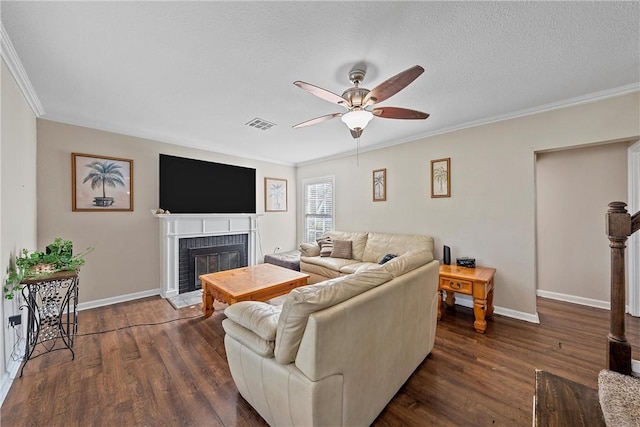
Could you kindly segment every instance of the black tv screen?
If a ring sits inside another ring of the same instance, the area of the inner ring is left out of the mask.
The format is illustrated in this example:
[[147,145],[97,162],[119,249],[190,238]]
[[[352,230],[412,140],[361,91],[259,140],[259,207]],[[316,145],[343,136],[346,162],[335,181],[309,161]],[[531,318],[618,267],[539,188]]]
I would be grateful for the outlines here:
[[160,154],[159,161],[159,196],[160,208],[175,213],[256,213],[256,169]]

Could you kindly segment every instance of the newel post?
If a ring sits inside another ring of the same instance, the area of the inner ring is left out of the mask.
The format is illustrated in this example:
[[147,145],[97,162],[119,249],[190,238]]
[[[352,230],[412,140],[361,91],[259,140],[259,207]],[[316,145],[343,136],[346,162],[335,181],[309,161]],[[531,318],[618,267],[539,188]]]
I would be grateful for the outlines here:
[[610,330],[608,335],[607,362],[607,369],[627,375],[631,374],[631,348],[625,337],[625,315],[626,297],[625,274],[625,264],[624,255],[627,239],[631,232],[631,216],[627,211],[625,202],[611,202],[606,217],[606,233],[610,241],[611,255],[611,293]]

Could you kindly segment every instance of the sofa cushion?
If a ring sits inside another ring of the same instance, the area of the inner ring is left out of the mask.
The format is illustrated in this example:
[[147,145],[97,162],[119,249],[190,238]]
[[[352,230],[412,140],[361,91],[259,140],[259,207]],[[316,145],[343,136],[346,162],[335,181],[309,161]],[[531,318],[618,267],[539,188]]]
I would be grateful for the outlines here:
[[327,265],[324,263],[320,263],[319,260],[340,260],[342,259],[330,258],[323,258],[319,257],[301,257],[301,261],[300,266],[302,272],[319,276],[326,278],[335,278],[340,276],[339,270],[332,264]]
[[224,311],[225,315],[230,319],[242,326],[252,331],[265,340],[274,340],[276,335],[276,330],[279,316],[281,311],[281,307],[268,304],[263,302],[251,301],[243,301],[228,306]]
[[357,264],[361,262],[353,259],[338,258],[324,257],[301,257],[299,262],[305,262],[305,265],[312,264],[319,265],[328,268],[337,272],[346,265],[353,264]]
[[333,240],[333,249],[331,255],[332,258],[336,258],[351,259],[352,257],[352,241],[348,240]]
[[391,259],[380,267],[389,272],[394,278],[398,277],[434,260],[432,252],[427,250],[413,249],[398,257]]
[[353,274],[358,272],[382,267],[378,263],[359,262],[355,262],[357,263],[350,264],[340,267],[340,274],[342,275]]
[[315,265],[327,268],[336,272],[337,273],[343,266],[353,264],[359,263],[360,262],[352,259],[348,259],[327,257],[301,257],[301,263],[304,262],[305,263],[305,271],[310,271],[306,269],[309,265]]
[[222,321],[222,326],[226,333],[237,341],[243,344],[259,355],[268,358],[274,357],[274,350],[275,342],[263,339],[252,331],[227,318]]
[[310,314],[342,302],[375,287],[392,279],[392,274],[381,268],[362,272],[295,289],[290,292],[282,308],[277,327],[275,350],[275,358],[278,363],[287,364],[294,361]]
[[433,238],[429,236],[393,234],[370,232],[368,235],[367,241],[362,260],[366,262],[379,262],[384,255],[391,253],[401,255],[412,249],[424,249],[433,252]]
[[299,248],[302,256],[319,256],[320,254],[320,248],[318,244],[308,243],[301,243]]
[[325,232],[324,236],[329,237],[333,240],[348,240],[352,241],[352,259],[359,261],[363,261],[363,254],[367,243],[368,233],[366,232],[351,232],[335,231],[331,231]]

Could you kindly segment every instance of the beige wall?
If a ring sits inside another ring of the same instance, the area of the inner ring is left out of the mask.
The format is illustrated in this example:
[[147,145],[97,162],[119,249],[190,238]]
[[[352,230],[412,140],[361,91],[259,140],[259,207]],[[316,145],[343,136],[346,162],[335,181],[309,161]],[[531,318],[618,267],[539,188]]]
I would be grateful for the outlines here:
[[[4,62],[2,62],[1,73],[0,168],[0,234],[1,238],[0,251],[0,259],[3,286],[10,261],[24,248],[33,249],[36,245],[36,121],[34,115]],[[2,363],[0,369],[0,378],[4,379],[8,368],[11,363],[10,355],[16,342],[16,335],[13,330],[4,326],[2,336]],[[9,316],[22,313],[17,307],[17,301],[8,301],[2,298],[3,303],[0,310],[1,324],[6,326]]]
[[[346,230],[370,230],[434,235],[436,242],[436,256],[440,257],[443,243],[451,247],[453,259],[462,256],[476,257],[477,264],[497,268],[496,278],[495,305],[503,309],[532,315],[536,313],[535,226],[535,189],[534,178],[535,152],[607,141],[628,140],[640,134],[639,111],[640,98],[638,92],[619,97],[461,130],[379,150],[360,154],[359,167],[353,156],[304,166],[298,169],[298,200],[302,202],[301,183],[303,179],[334,174],[336,181],[336,228]],[[430,199],[428,170],[430,160],[451,157],[452,198]],[[371,170],[387,168],[387,202],[371,202]],[[373,133],[378,123],[374,121],[366,131]],[[302,236],[302,223],[298,221],[298,236]],[[366,146],[366,132],[361,143]]]
[[[289,183],[289,206],[295,206],[295,171],[293,167],[245,159],[107,132],[38,119],[38,243],[42,247],[58,236],[74,241],[76,251],[90,246],[96,249],[86,257],[86,265],[82,268],[80,282],[80,302],[84,303],[123,296],[157,291],[160,286],[159,221],[150,214],[158,207],[158,159],[160,153],[257,168],[257,213],[264,213],[263,177],[275,177],[287,179]],[[134,212],[71,212],[71,156],[73,152],[132,159],[134,163]],[[295,248],[295,210],[291,208],[286,213],[267,213],[258,220],[262,247],[267,254],[279,245],[283,251]],[[263,254],[259,251],[258,256],[261,260]]]
[[627,201],[627,158],[628,142],[617,143],[537,154],[536,164],[537,234],[537,261],[538,289],[544,292],[594,300],[594,304],[605,306],[610,302],[610,250],[604,227],[604,216],[610,201]]

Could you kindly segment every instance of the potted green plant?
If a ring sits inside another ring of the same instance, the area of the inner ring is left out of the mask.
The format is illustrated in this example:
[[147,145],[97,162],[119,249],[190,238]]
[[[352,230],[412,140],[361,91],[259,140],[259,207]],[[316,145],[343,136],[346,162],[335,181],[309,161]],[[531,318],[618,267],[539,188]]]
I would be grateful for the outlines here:
[[23,249],[21,256],[17,257],[14,265],[10,266],[8,276],[5,283],[4,291],[6,299],[13,299],[16,293],[22,289],[24,280],[44,278],[53,273],[61,271],[78,271],[81,266],[85,263],[84,256],[93,250],[93,248],[88,248],[83,252],[79,254],[73,255],[73,245],[72,241],[56,237],[53,243],[49,244],[44,252],[36,251],[30,253],[27,249]]

